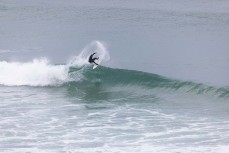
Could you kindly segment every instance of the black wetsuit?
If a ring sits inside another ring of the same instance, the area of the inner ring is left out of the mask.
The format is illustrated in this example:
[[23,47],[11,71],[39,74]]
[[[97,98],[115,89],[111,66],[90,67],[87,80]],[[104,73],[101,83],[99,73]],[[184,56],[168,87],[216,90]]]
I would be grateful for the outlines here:
[[93,58],[93,55],[97,53],[92,53],[94,54],[91,54],[88,61],[90,62],[88,63],[93,63],[97,65],[99,65],[94,61],[100,59],[98,58]]

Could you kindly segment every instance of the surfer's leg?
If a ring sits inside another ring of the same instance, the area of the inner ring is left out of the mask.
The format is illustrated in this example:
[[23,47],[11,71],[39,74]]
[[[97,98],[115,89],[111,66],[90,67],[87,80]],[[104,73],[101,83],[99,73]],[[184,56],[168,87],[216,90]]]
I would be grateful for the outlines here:
[[92,62],[97,65],[99,65],[94,61]]

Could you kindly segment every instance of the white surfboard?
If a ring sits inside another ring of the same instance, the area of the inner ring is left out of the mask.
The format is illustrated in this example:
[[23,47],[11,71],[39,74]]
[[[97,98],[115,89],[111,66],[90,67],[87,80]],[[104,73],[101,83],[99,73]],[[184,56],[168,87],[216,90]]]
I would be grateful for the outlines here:
[[94,69],[99,65],[94,65],[93,68]]
[[[93,66],[93,70],[94,69],[99,65],[94,64]],[[100,64],[100,60],[98,60],[94,61],[98,64]]]

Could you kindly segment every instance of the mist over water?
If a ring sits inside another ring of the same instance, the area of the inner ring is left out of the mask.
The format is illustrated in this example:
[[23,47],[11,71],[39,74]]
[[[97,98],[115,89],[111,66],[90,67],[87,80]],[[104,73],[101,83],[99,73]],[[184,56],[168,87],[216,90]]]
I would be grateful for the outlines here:
[[[197,0],[193,1],[183,0],[172,1],[168,0],[140,0],[119,0],[115,1],[107,0],[68,0],[64,1],[56,0],[22,0],[18,1],[10,0],[0,0],[0,7],[0,151],[5,153],[24,152],[124,152],[195,153],[193,152],[226,153],[229,149],[229,70],[229,26],[229,2],[225,0]],[[99,57],[101,65],[94,69],[92,65],[88,63],[88,57],[96,51],[95,57]]]

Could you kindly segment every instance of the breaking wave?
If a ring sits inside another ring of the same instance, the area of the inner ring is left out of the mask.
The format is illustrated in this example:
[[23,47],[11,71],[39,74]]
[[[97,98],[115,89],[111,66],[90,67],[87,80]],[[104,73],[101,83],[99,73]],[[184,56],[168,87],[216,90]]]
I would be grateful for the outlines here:
[[229,87],[223,87],[219,88],[189,81],[184,81],[176,80],[168,78],[155,74],[147,73],[138,71],[122,69],[117,69],[101,66],[96,69],[92,69],[92,67],[87,61],[88,57],[91,53],[91,51],[95,51],[99,56],[102,62],[108,61],[110,57],[109,53],[101,42],[95,41],[82,50],[79,56],[73,57],[67,64],[63,65],[53,65],[45,58],[40,59],[36,59],[31,62],[24,63],[16,62],[12,62],[0,61],[0,85],[9,86],[37,86],[41,87],[44,86],[67,87],[72,87],[77,88],[80,90],[87,88],[95,88],[95,86],[99,86],[107,89],[119,86],[136,90],[147,89],[145,90],[158,89],[168,90],[177,91],[175,90],[183,91],[187,93],[204,94],[208,94],[219,97],[228,98],[229,96]]
[[48,60],[44,58],[42,59],[35,59],[31,62],[24,63],[16,62],[11,62],[1,61],[0,64],[0,83],[1,85],[10,86],[19,86],[23,85],[30,86],[42,86],[55,85],[59,85],[68,80],[68,70],[66,66],[64,65],[53,65],[49,64]]

